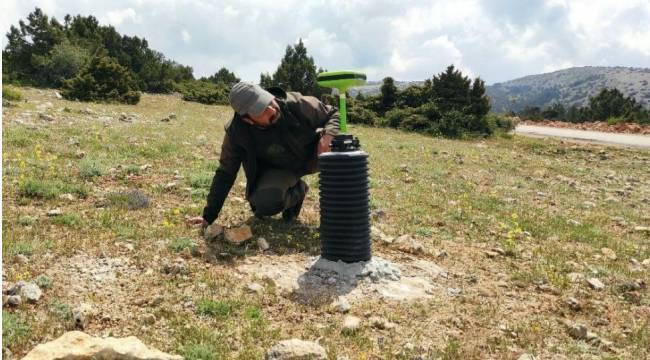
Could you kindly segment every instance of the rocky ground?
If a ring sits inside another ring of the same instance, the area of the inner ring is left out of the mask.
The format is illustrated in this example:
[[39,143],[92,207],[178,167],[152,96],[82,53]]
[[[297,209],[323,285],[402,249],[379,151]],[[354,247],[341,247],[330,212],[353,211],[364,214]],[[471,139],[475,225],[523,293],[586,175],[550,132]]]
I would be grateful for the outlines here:
[[350,126],[370,156],[370,172],[374,262],[354,268],[318,261],[318,176],[306,177],[311,188],[298,224],[287,226],[279,219],[254,219],[244,198],[244,174],[239,177],[218,221],[226,230],[215,228],[207,241],[191,223],[200,214],[217,161],[224,126],[230,115],[229,108],[188,103],[175,96],[144,95],[138,106],[75,103],[59,99],[53,91],[22,89],[26,100],[3,107],[3,355],[18,359],[36,346],[76,329],[97,337],[137,337],[146,345],[190,359],[245,358],[283,359],[302,352],[316,358],[571,359],[613,358],[638,359],[650,356],[650,304],[647,287],[650,264],[650,151],[504,136],[486,140],[450,141],[384,129]]

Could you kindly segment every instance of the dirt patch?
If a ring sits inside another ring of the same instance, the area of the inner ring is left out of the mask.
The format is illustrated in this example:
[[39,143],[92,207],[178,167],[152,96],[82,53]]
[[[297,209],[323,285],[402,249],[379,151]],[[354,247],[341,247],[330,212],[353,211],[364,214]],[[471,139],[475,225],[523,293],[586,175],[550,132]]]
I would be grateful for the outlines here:
[[434,263],[423,259],[392,261],[376,256],[371,261],[347,264],[342,262],[334,262],[318,257],[310,257],[300,254],[285,256],[260,256],[249,258],[245,264],[236,267],[241,273],[271,282],[280,292],[301,303],[317,305],[328,303],[337,297],[343,295],[351,302],[359,302],[365,299],[374,299],[379,298],[396,301],[407,301],[430,298],[441,288],[435,283],[438,276],[446,277],[446,271]]
[[586,130],[604,132],[650,135],[650,125],[642,125],[635,123],[623,123],[611,125],[606,122],[601,121],[580,123],[571,123],[567,122],[546,120],[536,121],[527,120],[520,123],[524,125],[544,126],[573,129]]

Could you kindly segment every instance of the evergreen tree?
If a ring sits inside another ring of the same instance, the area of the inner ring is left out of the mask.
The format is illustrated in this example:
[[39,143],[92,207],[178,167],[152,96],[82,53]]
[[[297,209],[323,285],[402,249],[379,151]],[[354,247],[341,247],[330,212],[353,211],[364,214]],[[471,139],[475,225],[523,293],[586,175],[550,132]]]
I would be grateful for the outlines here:
[[272,82],[273,86],[279,86],[288,91],[296,91],[306,95],[320,96],[321,92],[316,82],[317,73],[313,58],[308,55],[308,53],[301,38],[295,46],[287,46],[284,57],[283,57],[279,66],[273,75]]
[[380,89],[381,93],[380,100],[382,112],[386,112],[394,107],[397,101],[398,95],[398,90],[394,83],[394,79],[391,77],[385,77],[383,81],[382,85]]
[[593,116],[593,119],[602,121],[612,117],[623,117],[629,119],[633,118],[635,114],[641,110],[641,106],[632,98],[626,97],[616,88],[610,89],[605,88],[597,95],[589,98],[589,107]]
[[471,113],[477,117],[481,118],[487,115],[491,108],[490,104],[489,99],[486,94],[485,84],[483,80],[477,77],[475,78],[470,91]]
[[221,83],[231,86],[241,81],[235,74],[224,67],[223,67],[218,71],[206,79],[216,84]]
[[464,112],[465,108],[471,105],[470,88],[471,81],[458,70],[455,69],[454,65],[449,65],[445,72],[433,77],[431,92],[434,101],[442,112],[445,112],[454,110]]
[[260,76],[260,83],[259,85],[264,88],[268,88],[274,86],[273,80],[271,76],[267,73],[261,73]]

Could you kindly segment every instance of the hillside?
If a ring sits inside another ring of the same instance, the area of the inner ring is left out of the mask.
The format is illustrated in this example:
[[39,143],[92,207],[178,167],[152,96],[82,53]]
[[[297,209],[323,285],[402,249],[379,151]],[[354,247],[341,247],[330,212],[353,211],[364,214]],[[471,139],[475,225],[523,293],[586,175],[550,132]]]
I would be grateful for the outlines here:
[[468,141],[439,139],[390,129],[350,125],[350,132],[358,136],[369,158],[374,257],[390,261],[402,271],[390,274],[398,280],[359,278],[358,287],[336,273],[314,272],[311,264],[319,253],[319,179],[315,174],[305,178],[310,187],[298,224],[287,226],[278,218],[256,219],[244,197],[245,179],[241,171],[217,221],[229,227],[251,226],[253,238],[236,247],[221,239],[207,243],[186,220],[201,213],[218,158],[225,125],[232,115],[231,108],[184,102],[179,96],[144,94],[137,105],[85,103],[59,99],[53,90],[21,88],[24,99],[3,108],[3,293],[21,281],[33,282],[43,293],[34,300],[3,305],[3,358],[22,358],[31,348],[76,327],[94,336],[136,336],[146,344],[189,359],[259,359],[281,340],[296,338],[321,344],[330,359],[447,359],[604,358],[641,359],[650,357],[650,305],[647,288],[650,272],[650,151],[506,136]]
[[584,106],[588,104],[588,98],[595,95],[603,88],[618,88],[624,95],[633,97],[645,107],[650,107],[650,68],[602,67],[576,67],[544,74],[532,75],[509,81],[492,85],[487,87],[487,93],[491,100],[494,112],[504,112],[510,110],[519,111],[526,106],[533,106],[544,107],[556,101],[560,102],[567,106]]

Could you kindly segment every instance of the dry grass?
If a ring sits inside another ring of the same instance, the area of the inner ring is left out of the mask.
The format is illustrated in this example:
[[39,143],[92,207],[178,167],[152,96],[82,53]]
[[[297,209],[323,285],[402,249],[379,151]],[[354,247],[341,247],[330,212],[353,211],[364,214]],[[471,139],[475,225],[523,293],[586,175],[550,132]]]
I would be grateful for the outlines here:
[[[2,333],[11,340],[2,344],[20,357],[36,343],[56,337],[71,326],[67,310],[86,302],[96,310],[86,331],[96,335],[135,336],[163,350],[183,354],[190,359],[258,358],[276,341],[290,337],[321,341],[332,359],[341,354],[354,358],[516,358],[524,351],[545,358],[645,358],[650,347],[650,303],[646,288],[630,291],[623,286],[636,280],[649,282],[649,268],[632,262],[650,258],[650,232],[634,231],[635,226],[650,226],[650,152],[520,138],[497,138],[484,141],[450,141],[384,129],[351,126],[370,156],[372,205],[387,215],[374,223],[389,235],[414,234],[426,247],[425,257],[448,269],[448,278],[436,280],[440,287],[461,289],[461,294],[408,304],[371,299],[350,311],[363,319],[377,314],[398,324],[397,330],[376,330],[366,325],[353,334],[341,333],[342,316],[323,306],[302,305],[270,289],[260,296],[244,290],[248,281],[233,268],[258,252],[255,246],[224,247],[216,251],[232,253],[208,262],[189,253],[196,244],[202,253],[207,248],[194,229],[186,226],[183,217],[200,215],[217,160],[225,123],[231,114],[229,108],[182,102],[179,97],[144,95],[138,106],[75,103],[54,98],[53,92],[22,88],[25,101],[3,110],[3,279],[6,284],[46,274],[52,282],[39,303],[6,310]],[[274,254],[318,254],[317,176],[307,178],[311,188],[301,218],[303,225],[287,228],[275,220],[253,221],[244,197],[244,179],[241,173],[218,221],[229,226],[250,222],[255,235],[267,238]],[[98,283],[73,264],[101,267],[102,259],[121,259],[115,279]],[[562,323],[575,320],[612,343],[610,347],[571,338]],[[607,285],[604,291],[592,291],[584,281],[571,282],[572,272],[599,278]],[[188,267],[179,275],[167,275],[161,268],[181,255]],[[149,206],[130,208],[124,196],[136,190],[150,200]],[[374,252],[396,259],[407,254],[377,244]],[[583,310],[573,311],[565,302],[570,296],[579,300]],[[47,211],[59,207],[66,214],[64,218],[46,217]],[[133,123],[118,121],[121,112],[138,115]],[[56,116],[54,123],[38,119],[38,110]],[[140,318],[154,313],[157,323],[147,326]],[[616,252],[616,260],[605,257],[600,250],[605,247]],[[505,255],[486,256],[486,250],[500,248]],[[17,253],[29,256],[27,265],[16,262]],[[170,122],[158,121],[173,112],[178,116]],[[442,249],[450,255],[445,259],[435,257]],[[44,102],[52,102],[52,108],[37,110]],[[75,200],[59,198],[69,192]]]

